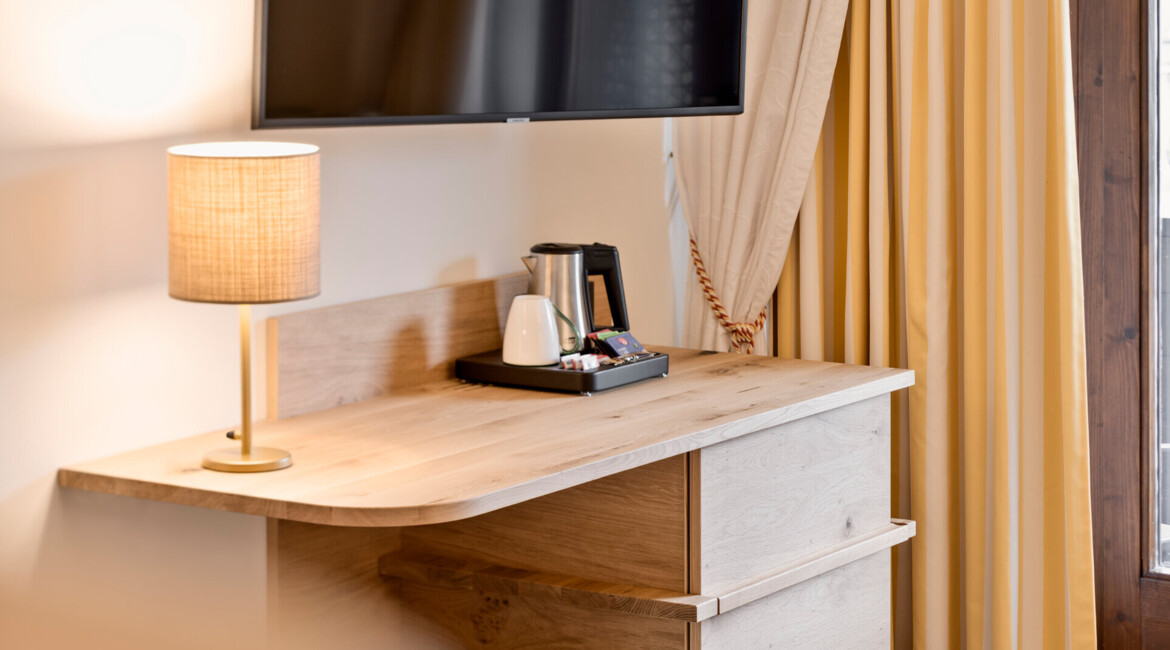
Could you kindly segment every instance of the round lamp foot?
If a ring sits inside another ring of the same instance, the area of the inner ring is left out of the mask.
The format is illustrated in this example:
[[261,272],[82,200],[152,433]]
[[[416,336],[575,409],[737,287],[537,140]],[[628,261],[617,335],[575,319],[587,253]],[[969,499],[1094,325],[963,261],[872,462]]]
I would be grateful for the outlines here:
[[243,455],[239,447],[211,451],[205,456],[202,463],[203,467],[211,470],[227,472],[260,472],[277,470],[286,468],[292,465],[291,454],[287,451],[274,448],[254,447],[249,455]]

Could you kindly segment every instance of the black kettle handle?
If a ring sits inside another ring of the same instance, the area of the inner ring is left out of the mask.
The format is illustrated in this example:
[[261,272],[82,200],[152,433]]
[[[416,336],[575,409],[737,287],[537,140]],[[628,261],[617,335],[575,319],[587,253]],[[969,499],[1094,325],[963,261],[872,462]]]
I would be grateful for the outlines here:
[[[590,245],[582,245],[584,273],[587,290],[589,286],[589,277],[595,275],[603,276],[614,329],[621,331],[630,330],[618,253],[616,247],[598,243]],[[592,322],[592,309],[589,309],[589,316],[592,330],[597,328]],[[589,291],[590,302],[592,306],[592,297]]]

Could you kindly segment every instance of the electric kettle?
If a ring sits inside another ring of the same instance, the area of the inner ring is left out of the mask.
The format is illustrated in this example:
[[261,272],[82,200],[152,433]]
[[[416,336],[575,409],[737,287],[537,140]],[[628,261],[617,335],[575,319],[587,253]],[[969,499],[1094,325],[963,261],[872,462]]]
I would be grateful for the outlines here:
[[593,297],[589,277],[598,275],[602,276],[613,321],[611,328],[628,332],[629,326],[617,248],[596,242],[591,245],[581,244],[540,243],[531,247],[529,255],[521,258],[530,272],[528,294],[547,296],[565,319],[558,319],[558,330],[561,349],[579,353],[583,348],[586,336],[595,330],[593,319]]

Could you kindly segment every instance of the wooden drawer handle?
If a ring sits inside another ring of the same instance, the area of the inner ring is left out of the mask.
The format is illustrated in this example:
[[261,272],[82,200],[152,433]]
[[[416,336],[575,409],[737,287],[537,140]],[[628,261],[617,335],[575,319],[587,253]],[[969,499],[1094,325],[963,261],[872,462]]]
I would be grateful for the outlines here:
[[787,564],[777,572],[735,588],[718,596],[720,614],[722,614],[880,551],[894,546],[914,536],[916,532],[915,521],[894,519],[889,524],[874,531],[821,551],[801,557]]
[[379,557],[379,573],[385,577],[453,588],[480,589],[489,592],[550,600],[585,607],[674,620],[697,622],[718,614],[718,600],[713,597],[634,585],[610,583],[494,565],[482,562],[460,560],[443,557],[398,552]]

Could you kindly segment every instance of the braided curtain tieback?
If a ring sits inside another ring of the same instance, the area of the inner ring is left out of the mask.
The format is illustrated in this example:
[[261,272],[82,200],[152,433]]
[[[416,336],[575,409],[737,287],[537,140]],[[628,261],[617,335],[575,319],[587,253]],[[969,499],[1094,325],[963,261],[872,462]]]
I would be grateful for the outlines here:
[[700,256],[693,234],[690,234],[690,247],[694,266],[699,283],[708,303],[714,312],[718,321],[727,331],[730,335],[733,348],[739,353],[752,354],[754,347],[754,339],[757,332],[761,331],[765,324],[767,313],[766,305],[753,323],[733,322],[717,295]]

